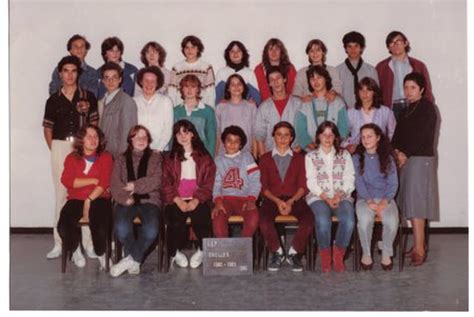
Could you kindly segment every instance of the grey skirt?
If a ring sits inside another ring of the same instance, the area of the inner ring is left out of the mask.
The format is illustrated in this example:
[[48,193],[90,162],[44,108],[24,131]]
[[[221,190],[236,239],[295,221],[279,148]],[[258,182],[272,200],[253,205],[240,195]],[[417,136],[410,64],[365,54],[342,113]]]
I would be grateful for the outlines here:
[[438,187],[436,165],[436,161],[434,157],[426,157],[416,156],[409,158],[407,162],[400,171],[400,185],[397,200],[400,210],[405,218],[422,218],[431,220],[435,220],[439,218],[439,204]]

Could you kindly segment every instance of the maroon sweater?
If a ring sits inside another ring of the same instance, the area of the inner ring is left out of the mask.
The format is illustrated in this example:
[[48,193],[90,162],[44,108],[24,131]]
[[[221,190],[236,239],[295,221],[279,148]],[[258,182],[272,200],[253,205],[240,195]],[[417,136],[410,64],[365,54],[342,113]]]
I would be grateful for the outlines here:
[[[391,108],[392,104],[392,100],[394,80],[394,75],[392,70],[389,65],[391,57],[390,57],[378,63],[376,67],[382,92],[384,105]],[[412,57],[408,56],[408,59],[411,66],[413,72],[417,72],[423,75],[426,82],[426,86],[424,95],[430,102],[434,103],[434,97],[432,93],[432,89],[429,74],[427,68],[424,63]]]
[[305,196],[308,192],[306,185],[305,165],[304,154],[293,152],[293,156],[291,160],[284,180],[281,179],[277,166],[272,156],[272,152],[270,151],[261,156],[259,164],[261,174],[262,194],[265,190],[269,190],[274,195],[279,197],[284,196],[293,196],[299,188],[303,188],[305,191]]
[[[216,166],[211,157],[207,154],[202,154],[200,155],[193,151],[192,156],[196,164],[196,174],[197,188],[193,196],[195,198],[201,203],[212,200],[212,194],[216,172]],[[168,153],[163,160],[162,183],[162,199],[165,204],[174,204],[173,200],[175,197],[179,197],[178,189],[181,177],[181,162],[176,158],[172,158]]]

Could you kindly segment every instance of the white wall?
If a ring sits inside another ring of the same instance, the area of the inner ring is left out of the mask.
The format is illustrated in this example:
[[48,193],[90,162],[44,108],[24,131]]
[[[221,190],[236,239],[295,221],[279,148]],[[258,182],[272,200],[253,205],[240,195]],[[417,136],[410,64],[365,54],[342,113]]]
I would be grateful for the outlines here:
[[92,44],[88,59],[88,63],[96,67],[101,66],[100,45],[104,38],[114,35],[119,36],[125,44],[124,59],[140,67],[139,52],[146,41],[156,40],[166,48],[168,55],[166,63],[169,69],[176,62],[182,59],[179,44],[184,35],[195,34],[203,40],[205,47],[203,58],[213,64],[215,71],[224,65],[223,51],[230,40],[239,39],[249,48],[252,68],[260,61],[262,48],[269,37],[279,37],[287,46],[292,61],[298,69],[308,63],[304,51],[307,41],[313,38],[321,38],[329,49],[327,61],[328,65],[338,65],[345,57],[340,38],[348,31],[357,30],[365,35],[367,43],[364,59],[374,65],[387,56],[385,37],[393,29],[405,32],[412,45],[411,55],[424,61],[429,68],[435,97],[442,116],[442,123],[439,144],[440,221],[432,226],[451,227],[468,227],[467,162],[467,54],[466,3],[460,0],[426,1],[377,0],[367,1],[344,0],[330,1],[174,1],[103,1],[69,0],[44,1],[38,0],[10,0],[11,170],[11,227],[51,227],[53,222],[53,191],[48,150],[43,138],[41,125],[51,72],[61,57],[66,55],[66,42],[73,33],[84,34]]

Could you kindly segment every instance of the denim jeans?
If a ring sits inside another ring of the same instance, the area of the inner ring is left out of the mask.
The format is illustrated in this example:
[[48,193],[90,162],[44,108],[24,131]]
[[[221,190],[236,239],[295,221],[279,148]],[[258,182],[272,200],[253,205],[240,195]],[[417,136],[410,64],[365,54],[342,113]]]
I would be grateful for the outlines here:
[[[383,229],[382,238],[382,255],[387,256],[393,256],[393,243],[397,233],[399,218],[399,214],[397,206],[394,200],[390,200],[386,209],[381,212]],[[371,210],[365,200],[358,200],[356,204],[356,212],[358,220],[358,224],[357,225],[361,243],[363,255],[371,255],[371,242],[374,224],[375,212]],[[378,203],[381,199],[373,199]]]
[[[116,206],[115,217],[115,233],[120,242],[123,243],[125,255],[131,255],[135,261],[142,262],[145,254],[147,250],[157,237],[159,228],[159,216],[160,208],[156,205],[147,203],[128,206],[126,206],[119,204]],[[138,228],[137,240],[135,239],[133,229],[133,219],[138,216],[140,218],[141,224]]]
[[312,203],[310,206],[315,218],[315,231],[318,244],[320,249],[326,249],[331,247],[331,231],[332,223],[331,218],[334,214],[338,219],[338,223],[335,241],[335,246],[342,248],[346,248],[349,244],[353,231],[355,222],[353,202],[346,200],[341,201],[337,209],[331,209],[325,201],[319,200]]

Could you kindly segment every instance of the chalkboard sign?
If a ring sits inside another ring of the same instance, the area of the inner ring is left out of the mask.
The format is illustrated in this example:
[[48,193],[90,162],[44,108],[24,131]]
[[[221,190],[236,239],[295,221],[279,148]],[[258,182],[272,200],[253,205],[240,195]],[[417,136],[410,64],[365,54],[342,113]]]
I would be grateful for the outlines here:
[[203,241],[203,275],[248,275],[253,272],[252,249],[252,238],[205,238]]

